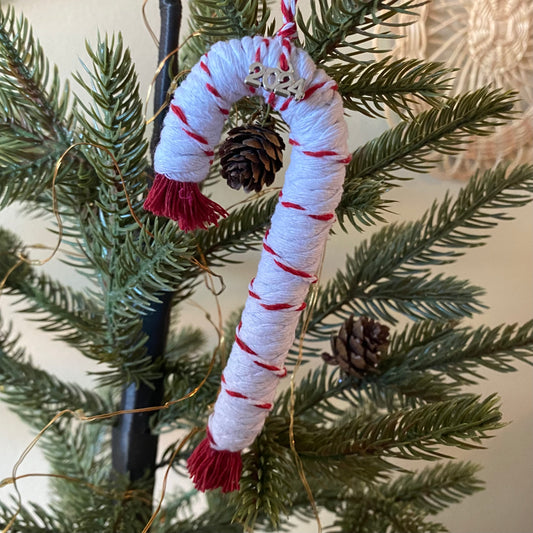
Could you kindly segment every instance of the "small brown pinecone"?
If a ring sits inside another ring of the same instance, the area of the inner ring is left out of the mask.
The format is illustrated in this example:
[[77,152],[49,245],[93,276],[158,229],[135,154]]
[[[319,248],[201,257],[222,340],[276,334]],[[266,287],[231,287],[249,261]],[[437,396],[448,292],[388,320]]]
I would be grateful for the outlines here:
[[364,316],[356,319],[352,314],[341,327],[338,334],[331,337],[332,355],[323,352],[322,357],[326,363],[339,366],[344,374],[362,378],[369,373],[374,371],[389,343],[389,327]]
[[239,190],[242,186],[246,192],[260,192],[263,186],[269,186],[273,183],[276,172],[283,166],[283,152],[285,145],[281,137],[273,130],[262,126],[250,124],[234,128],[228,132],[228,136],[219,149],[222,176],[231,188]]

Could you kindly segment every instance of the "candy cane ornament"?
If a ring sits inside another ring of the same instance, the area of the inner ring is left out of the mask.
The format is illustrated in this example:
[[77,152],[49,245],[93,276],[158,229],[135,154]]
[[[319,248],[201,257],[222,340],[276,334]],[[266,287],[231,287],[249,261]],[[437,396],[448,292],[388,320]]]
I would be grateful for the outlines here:
[[258,36],[216,43],[193,69],[175,93],[161,133],[161,139],[155,154],[156,176],[144,208],[176,220],[183,231],[205,228],[227,214],[223,208],[201,194],[197,184],[206,178],[231,105],[240,99],[253,94],[262,96],[281,116],[290,127],[291,158],[278,204],[263,242],[263,249],[255,278],[251,281],[245,306],[227,365],[223,372],[220,392],[208,423],[207,435],[189,458],[188,469],[196,487],[203,491],[220,487],[226,492],[238,489],[242,466],[240,452],[255,441],[273,404],[277,383],[287,373],[284,365],[310,285],[314,283],[329,231],[335,219],[334,212],[340,200],[346,165],[351,159],[346,145],[347,131],[342,104],[335,82],[316,66],[305,51],[292,46],[291,39],[295,36],[294,2],[282,2],[285,24],[275,37],[266,38]]

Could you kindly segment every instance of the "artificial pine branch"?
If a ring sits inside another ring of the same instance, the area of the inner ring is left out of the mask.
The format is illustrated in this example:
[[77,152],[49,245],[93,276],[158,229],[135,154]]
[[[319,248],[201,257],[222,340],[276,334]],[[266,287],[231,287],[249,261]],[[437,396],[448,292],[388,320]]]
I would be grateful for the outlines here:
[[[33,503],[21,508],[17,517],[16,529],[17,533],[68,533],[74,531],[74,525],[70,517],[64,513],[58,512]],[[0,501],[0,526],[5,528],[15,514],[17,506],[13,501],[10,506]]]
[[234,255],[258,248],[278,200],[278,194],[268,194],[254,201],[248,202],[243,206],[230,213],[229,217],[220,221],[218,225],[197,236],[196,242],[202,255],[210,265],[219,266],[225,263],[238,262]]
[[339,92],[344,102],[344,107],[370,117],[383,117],[386,108],[397,114],[403,119],[414,119],[411,107],[413,103],[424,103],[432,107],[440,107],[446,104],[442,97],[450,88],[450,81],[451,71],[441,63],[427,62],[417,59],[401,59],[393,60],[390,56],[381,60],[367,64],[355,64],[351,68],[347,68],[342,65],[336,65],[325,68],[326,72],[338,82]]
[[[448,195],[440,204],[436,203],[417,221],[412,223],[392,224],[386,226],[360,245],[353,256],[347,259],[346,268],[320,289],[308,330],[311,335],[329,334],[330,328],[323,323],[326,317],[338,313],[345,317],[349,310],[368,312],[376,317],[383,316],[386,320],[393,318],[380,301],[372,302],[372,295],[379,295],[382,287],[386,297],[388,289],[401,290],[409,299],[409,290],[413,285],[415,289],[426,286],[426,278],[432,265],[443,265],[450,264],[463,254],[466,248],[483,244],[487,236],[486,230],[495,227],[499,221],[509,219],[508,209],[523,206],[530,200],[533,189],[533,165],[523,165],[508,171],[506,164],[500,164],[494,170],[476,174],[460,192],[454,202]],[[464,299],[465,317],[479,309],[479,289],[465,285],[465,297],[469,291],[472,300]],[[410,308],[392,300],[392,309],[410,314]],[[439,310],[437,306],[430,318],[438,318]],[[441,318],[452,318],[448,313],[442,313]],[[450,288],[457,282],[449,278]],[[393,300],[401,292],[389,295]],[[382,302],[388,306],[389,302],[386,298]],[[432,285],[429,277],[427,288]]]
[[[59,158],[72,142],[72,130],[74,123],[69,104],[70,89],[67,82],[62,89],[56,66],[52,71],[41,46],[34,36],[27,20],[22,16],[17,19],[14,9],[10,7],[4,12],[0,11],[0,144],[2,148],[0,159],[0,205],[5,206],[17,201],[27,201],[41,208],[51,206],[50,197],[45,202],[40,196],[51,189],[54,166]],[[56,179],[56,190],[58,198],[66,205],[80,205],[75,201],[81,192],[72,186],[80,172],[85,174],[87,166],[83,158],[70,151],[64,158]]]
[[45,371],[34,366],[28,359],[24,351],[18,347],[19,338],[12,335],[10,327],[0,323],[0,374],[3,386],[2,392],[4,401],[10,404],[15,412],[29,424],[36,428],[41,429],[58,411],[69,408],[73,410],[80,409],[87,415],[108,411],[111,406],[110,402],[100,395],[73,384],[66,383]]
[[[476,329],[467,327],[437,330],[432,323],[423,323],[408,327],[402,334],[391,340],[393,355],[382,363],[387,372],[395,373],[401,368],[416,372],[442,373],[459,385],[478,383],[482,378],[479,374],[482,368],[500,372],[515,372],[517,362],[532,363],[533,351],[533,321],[529,321],[522,325],[502,325],[492,328],[482,326]],[[436,333],[424,345],[420,344],[420,332],[422,328]]]
[[9,6],[6,12],[0,11],[0,101],[1,117],[13,120],[29,132],[44,136],[48,135],[69,144],[71,120],[67,115],[69,91],[68,84],[61,90],[57,69],[55,66],[50,83],[50,67],[43,50],[38,41],[34,39],[32,31],[27,19],[23,17],[17,19],[13,8]]
[[360,182],[369,179],[381,181],[389,187],[395,185],[400,170],[421,173],[428,172],[440,159],[439,154],[452,154],[464,150],[464,142],[468,142],[470,135],[490,135],[496,126],[509,121],[514,115],[513,107],[516,102],[516,93],[482,88],[466,94],[444,100],[442,105],[420,113],[412,121],[402,122],[360,147],[353,153],[352,160],[347,169],[343,197],[336,211],[342,226],[345,216],[350,217],[351,205],[356,199],[360,188]]
[[[87,355],[90,355],[91,336],[98,335],[102,327],[102,322],[101,318],[102,310],[95,300],[91,299],[85,294],[65,286],[43,273],[38,274],[35,269],[24,263],[16,267],[12,274],[7,277],[4,292],[18,297],[18,302],[24,302],[24,307],[19,311],[32,315],[33,320],[37,321],[41,330],[57,334],[56,338],[63,340],[71,346],[80,350]],[[5,230],[0,228],[0,278],[4,278],[10,269],[19,263],[21,257],[26,257],[23,245],[16,236]]]
[[376,487],[375,496],[380,495],[384,502],[392,500],[404,504],[411,505],[430,514],[436,514],[453,504],[461,501],[464,497],[472,494],[482,489],[483,484],[477,475],[481,470],[479,466],[468,462],[447,462],[428,467],[416,473],[412,472],[400,475],[392,483],[382,484]]
[[499,399],[493,395],[481,400],[479,396],[467,395],[461,397],[380,415],[352,413],[329,429],[296,427],[295,432],[295,439],[299,456],[310,461],[325,460],[341,460],[352,455],[361,456],[378,454],[382,458],[420,459],[431,460],[448,457],[439,447],[450,446],[466,449],[479,448],[482,440],[488,438],[490,433],[501,427],[501,414],[498,407]]
[[191,3],[191,17],[189,25],[191,35],[194,35],[182,52],[180,59],[185,68],[191,68],[205,51],[213,44],[218,41],[236,38],[240,39],[245,36],[261,35],[267,33],[272,34],[273,30],[267,28],[271,13],[266,0],[197,0]]
[[497,89],[483,88],[444,100],[441,106],[432,108],[419,114],[410,122],[401,122],[395,127],[356,150],[347,171],[348,180],[367,177],[393,178],[395,172],[402,168],[410,171],[423,172],[432,166],[437,160],[436,153],[452,154],[464,150],[464,143],[472,135],[482,136],[491,134],[496,126],[506,123],[517,113],[512,110],[517,101],[516,93]]
[[[85,246],[84,251],[97,273],[106,324],[105,337],[95,340],[97,358],[117,369],[117,374],[106,373],[105,383],[136,383],[148,381],[159,374],[159,370],[154,370],[152,358],[146,354],[146,337],[139,315],[148,314],[163,291],[172,291],[181,272],[188,264],[188,255],[185,248],[175,236],[173,225],[155,220],[141,210],[141,199],[147,185],[147,163],[145,159],[147,144],[144,138],[145,127],[142,118],[142,102],[138,93],[138,85],[129,52],[123,49],[121,38],[99,41],[94,51],[88,50],[93,62],[93,71],[86,67],[90,82],[86,82],[78,75],[77,80],[92,97],[93,105],[80,104],[77,116],[85,140],[94,145],[83,150],[102,182],[96,192],[96,208],[86,210],[80,229]],[[133,218],[132,211],[140,213],[138,221]],[[119,169],[122,176],[116,176]]]
[[325,0],[311,0],[311,16],[306,22],[299,11],[297,18],[298,26],[304,38],[304,47],[316,63],[320,64],[336,60],[350,64],[364,62],[357,56],[369,51],[368,43],[378,38],[392,38],[387,28],[389,19],[400,13],[414,13],[415,8],[419,7],[425,2],[418,0],[391,0],[366,2],[362,1],[352,2],[347,2],[343,0],[333,0],[329,3]]

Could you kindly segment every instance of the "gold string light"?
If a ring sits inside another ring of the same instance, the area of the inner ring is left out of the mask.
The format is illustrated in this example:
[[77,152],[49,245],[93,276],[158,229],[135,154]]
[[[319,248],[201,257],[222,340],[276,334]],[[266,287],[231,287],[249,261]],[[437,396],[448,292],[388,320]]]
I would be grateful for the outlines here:
[[309,483],[307,479],[302,461],[296,449],[296,445],[294,433],[295,413],[295,394],[296,374],[303,360],[303,346],[304,338],[308,329],[312,313],[316,305],[318,292],[318,288],[322,272],[325,256],[325,249],[321,256],[320,264],[317,275],[317,281],[311,288],[309,295],[308,304],[304,312],[302,329],[299,337],[298,352],[298,357],[291,376],[290,383],[289,422],[289,441],[291,450],[293,454],[299,476],[308,498],[317,524],[317,532],[322,533],[322,526],[316,501]]
[[186,443],[196,434],[202,430],[198,427],[194,427],[184,438],[178,446],[176,447],[171,456],[163,478],[162,484],[162,488],[160,498],[158,504],[151,517],[142,531],[142,533],[147,533],[155,520],[161,509],[162,505],[166,492],[166,487],[169,474],[173,463],[177,455],[183,448]]
[[[205,318],[213,325],[218,337],[217,345],[213,351],[209,365],[205,375],[197,386],[188,393],[176,400],[168,401],[161,405],[142,408],[123,410],[100,414],[87,416],[80,410],[65,409],[59,412],[43,427],[18,458],[13,467],[11,477],[0,481],[0,488],[9,485],[13,485],[17,500],[17,508],[14,514],[1,533],[6,533],[10,530],[22,508],[22,496],[17,484],[18,480],[29,477],[54,477],[73,482],[79,482],[92,489],[102,491],[102,489],[86,482],[67,476],[56,474],[29,474],[17,476],[18,469],[31,451],[37,444],[47,430],[61,418],[68,414],[81,422],[91,422],[109,419],[121,415],[154,412],[167,409],[176,404],[194,397],[204,385],[211,374],[224,341],[222,313],[219,298],[219,292],[215,290],[213,277],[222,277],[212,273],[208,267],[195,260],[195,264],[204,270],[206,278],[206,286],[214,296],[217,310],[218,325],[212,320],[209,312],[196,304],[205,314]],[[194,427],[173,453],[164,477],[163,488],[159,505],[142,533],[146,533],[160,511],[166,490],[166,482],[173,462],[177,454],[183,447],[201,428]],[[11,272],[7,272],[6,279]],[[12,267],[10,271],[16,270]]]
[[174,55],[178,53],[181,48],[192,38],[201,35],[202,31],[198,30],[190,34],[180,45],[170,52],[161,60],[156,69],[148,88],[144,106],[145,123],[147,125],[153,122],[157,117],[167,106],[170,100],[170,95],[176,88],[174,80],[177,80],[189,72],[189,69],[185,69],[181,71],[175,76],[167,95],[165,101],[153,115],[148,119],[146,118],[148,114],[147,110],[150,102],[152,90],[155,85],[157,77],[158,77],[168,60]]
[[143,21],[146,29],[150,35],[155,44],[158,49],[159,47],[159,41],[148,20],[146,12],[146,7],[148,3],[149,0],[143,0],[143,2],[141,10]]

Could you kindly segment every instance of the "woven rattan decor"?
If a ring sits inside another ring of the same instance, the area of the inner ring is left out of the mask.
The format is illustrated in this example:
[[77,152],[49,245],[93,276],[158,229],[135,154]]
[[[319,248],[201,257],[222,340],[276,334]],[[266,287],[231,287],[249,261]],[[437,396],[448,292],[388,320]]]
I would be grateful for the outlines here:
[[[439,168],[439,174],[448,179],[468,179],[476,169],[486,169],[503,159],[510,160],[516,164],[533,161],[533,0],[435,0],[418,9],[419,16],[413,24],[396,29],[404,38],[396,40],[393,55],[397,57],[410,57],[442,62],[459,69],[456,74],[451,94],[458,94],[487,85],[517,90],[522,100],[517,107],[522,113],[512,123],[502,126],[491,136],[478,138],[466,146],[466,150],[458,155],[445,156]],[[413,112],[420,112],[424,107],[413,103]],[[404,15],[403,21],[412,20],[412,16]]]

